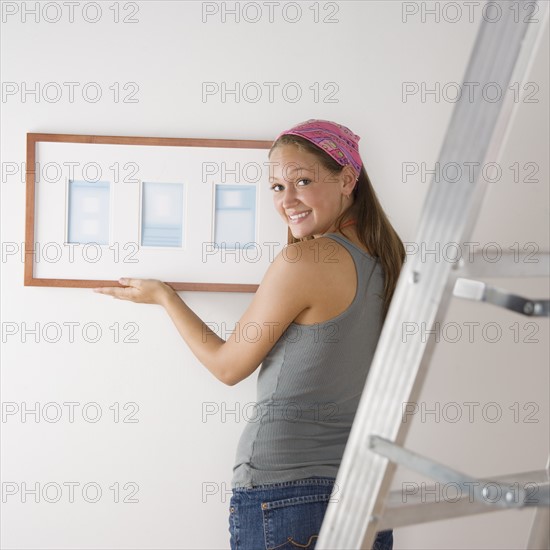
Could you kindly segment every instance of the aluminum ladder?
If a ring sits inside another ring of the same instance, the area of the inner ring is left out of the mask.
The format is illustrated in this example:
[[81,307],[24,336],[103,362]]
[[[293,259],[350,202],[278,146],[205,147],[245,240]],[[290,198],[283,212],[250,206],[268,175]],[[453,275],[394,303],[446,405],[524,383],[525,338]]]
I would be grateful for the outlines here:
[[[526,263],[502,256],[498,270],[488,269],[477,257],[466,265],[462,258],[456,262],[436,261],[429,255],[423,263],[418,255],[405,261],[380,337],[342,459],[335,483],[340,489],[336,501],[329,501],[316,546],[317,550],[335,550],[370,549],[379,530],[496,510],[536,506],[537,510],[528,542],[528,548],[549,548],[549,500],[548,469],[502,477],[489,485],[503,491],[504,497],[495,502],[486,486],[480,490],[480,481],[403,448],[410,423],[402,423],[401,403],[417,401],[434,349],[434,338],[402,342],[401,328],[404,321],[433,326],[444,321],[450,299],[454,297],[486,302],[530,317],[549,316],[548,300],[521,297],[479,281],[474,277],[549,277],[549,253],[539,253],[536,263]],[[464,83],[498,83],[501,90],[507,90],[511,82],[522,82],[532,63],[548,19],[548,1],[537,1],[536,24],[523,16],[518,21],[506,0],[488,3],[500,8],[502,16],[498,22],[482,20],[464,77]],[[448,162],[474,162],[479,167],[488,162],[497,162],[519,103],[483,101],[477,93],[474,100],[463,95],[456,103],[439,155],[439,164],[444,167]],[[434,250],[436,243],[467,243],[481,209],[486,187],[475,172],[473,183],[463,169],[463,177],[455,183],[431,181],[417,232],[416,243],[425,243],[428,250]],[[476,487],[473,497],[456,502],[427,503],[410,501],[403,505],[400,491],[389,491],[398,463],[438,481],[452,481],[466,488]],[[525,492],[512,494],[514,484],[523,480],[536,481],[538,498],[533,502]],[[526,8],[535,2],[519,0],[519,14],[535,12]]]

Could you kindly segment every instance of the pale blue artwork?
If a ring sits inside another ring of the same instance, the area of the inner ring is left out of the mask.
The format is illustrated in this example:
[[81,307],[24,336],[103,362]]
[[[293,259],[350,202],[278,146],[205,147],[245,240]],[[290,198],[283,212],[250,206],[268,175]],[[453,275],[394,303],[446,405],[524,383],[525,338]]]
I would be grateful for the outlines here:
[[68,243],[86,243],[109,244],[109,221],[110,191],[109,182],[94,182],[70,180],[69,185],[68,218]]
[[184,186],[180,183],[143,182],[141,232],[141,246],[167,247],[182,247],[183,237]]
[[255,242],[256,187],[248,185],[223,185],[217,184],[215,196],[215,243],[219,246],[223,245],[227,248],[244,248],[247,243]]

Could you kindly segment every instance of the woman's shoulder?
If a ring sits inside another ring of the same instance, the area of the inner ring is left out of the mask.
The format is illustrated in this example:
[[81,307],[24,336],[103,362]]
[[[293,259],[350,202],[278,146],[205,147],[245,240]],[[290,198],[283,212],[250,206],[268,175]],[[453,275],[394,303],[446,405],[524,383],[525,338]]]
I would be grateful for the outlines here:
[[288,250],[282,253],[282,257],[291,258],[295,261],[292,267],[283,268],[285,274],[293,281],[292,287],[300,287],[300,293],[309,306],[297,316],[294,321],[301,324],[312,324],[325,321],[339,314],[349,306],[354,298],[357,282],[354,260],[349,250],[340,242],[327,236],[322,236],[311,240],[301,241],[287,245]]
[[288,267],[284,271],[289,277],[297,281],[305,280],[309,282],[307,292],[318,299],[319,292],[326,301],[325,290],[337,288],[344,282],[352,283],[355,279],[355,262],[349,249],[339,241],[328,236],[321,236],[316,238],[289,244],[281,251],[279,261],[283,261]]

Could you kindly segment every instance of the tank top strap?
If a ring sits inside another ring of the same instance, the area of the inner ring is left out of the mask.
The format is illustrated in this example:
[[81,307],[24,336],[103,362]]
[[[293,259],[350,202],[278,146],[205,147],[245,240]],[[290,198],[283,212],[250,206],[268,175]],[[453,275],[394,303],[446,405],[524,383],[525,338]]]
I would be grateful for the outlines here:
[[376,268],[379,264],[379,259],[372,256],[345,237],[336,233],[327,233],[324,235],[342,244],[351,254],[357,269],[360,279],[364,284],[368,284],[371,276]]
[[349,250],[352,255],[356,259],[362,259],[366,257],[375,260],[377,259],[373,257],[347,238],[339,234],[335,233],[327,233],[323,236],[329,236],[339,242]]

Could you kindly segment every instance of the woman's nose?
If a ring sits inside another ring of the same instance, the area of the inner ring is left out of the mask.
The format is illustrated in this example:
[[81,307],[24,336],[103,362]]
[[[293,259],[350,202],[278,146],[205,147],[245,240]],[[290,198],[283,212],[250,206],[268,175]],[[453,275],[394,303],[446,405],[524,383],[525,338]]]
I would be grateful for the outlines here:
[[288,186],[283,192],[282,204],[285,209],[292,206],[296,205],[298,201],[297,196],[297,192],[292,187],[288,188]]

